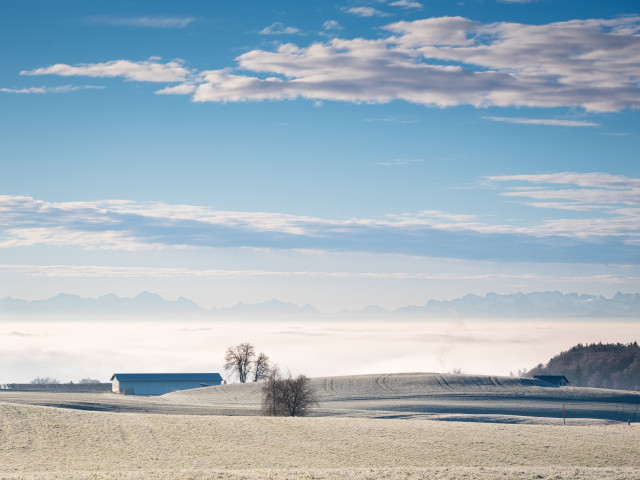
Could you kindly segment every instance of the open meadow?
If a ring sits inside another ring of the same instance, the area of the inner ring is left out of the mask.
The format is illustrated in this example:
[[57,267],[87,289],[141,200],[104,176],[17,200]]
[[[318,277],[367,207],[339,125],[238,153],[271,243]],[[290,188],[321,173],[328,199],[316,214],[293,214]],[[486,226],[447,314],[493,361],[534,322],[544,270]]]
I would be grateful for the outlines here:
[[[544,387],[518,379],[429,374],[397,374],[313,379],[321,401],[310,418],[258,417],[259,387],[251,384],[203,388],[155,397],[132,397],[109,394],[73,394],[38,392],[0,392],[0,479],[248,479],[287,479],[292,478],[337,479],[508,479],[640,479],[640,428],[615,419],[609,411],[639,416],[640,394],[620,391]],[[555,409],[564,402],[576,406],[564,427]]]

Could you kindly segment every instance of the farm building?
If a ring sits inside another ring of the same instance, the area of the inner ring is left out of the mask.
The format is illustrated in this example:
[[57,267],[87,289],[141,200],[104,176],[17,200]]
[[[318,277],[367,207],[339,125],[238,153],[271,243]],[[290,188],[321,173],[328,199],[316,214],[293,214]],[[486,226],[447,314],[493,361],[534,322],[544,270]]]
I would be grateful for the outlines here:
[[137,373],[131,374],[115,373],[111,378],[113,392],[128,395],[161,395],[175,391],[210,386],[214,386],[222,384],[223,380],[219,373],[149,373],[141,374]]
[[569,383],[568,379],[564,376],[542,375],[534,375],[534,378],[541,381],[554,385],[561,386],[567,386]]

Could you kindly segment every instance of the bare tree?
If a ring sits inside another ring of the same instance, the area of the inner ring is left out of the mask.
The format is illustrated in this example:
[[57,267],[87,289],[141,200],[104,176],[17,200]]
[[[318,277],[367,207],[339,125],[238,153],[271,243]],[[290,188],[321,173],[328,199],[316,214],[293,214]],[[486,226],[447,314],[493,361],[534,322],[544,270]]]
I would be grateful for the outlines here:
[[42,385],[51,384],[60,384],[60,382],[58,379],[50,377],[37,377],[30,382],[32,384]]
[[279,399],[281,395],[280,391],[282,385],[282,381],[278,367],[274,366],[270,371],[265,382],[262,387],[262,411],[265,416],[278,416],[282,414],[280,411],[280,404]]
[[253,381],[256,382],[260,380],[268,379],[270,369],[269,362],[269,357],[265,353],[261,352],[257,357],[253,363]]
[[228,347],[225,356],[225,360],[224,369],[231,372],[231,375],[235,374],[238,376],[240,383],[246,383],[249,374],[253,365],[255,357],[255,349],[253,345],[249,343],[242,343],[236,346],[232,346]]
[[89,378],[83,378],[77,383],[82,384],[97,384],[101,383],[100,380]]
[[281,378],[277,369],[272,369],[269,376],[262,389],[262,408],[263,414],[273,416],[283,415],[284,416],[302,416],[306,415],[311,407],[317,405],[317,396],[309,378],[304,375],[300,375],[293,379],[289,373],[288,378]]

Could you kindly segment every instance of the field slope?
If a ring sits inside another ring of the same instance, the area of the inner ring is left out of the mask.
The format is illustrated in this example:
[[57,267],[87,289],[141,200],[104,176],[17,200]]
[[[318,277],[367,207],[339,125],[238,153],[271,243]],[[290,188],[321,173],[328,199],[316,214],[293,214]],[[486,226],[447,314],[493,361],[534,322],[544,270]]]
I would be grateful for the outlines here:
[[[313,414],[319,416],[347,416],[354,417],[430,419],[520,423],[560,423],[564,404],[567,422],[575,424],[613,423],[622,422],[640,422],[640,393],[588,388],[552,387],[541,382],[523,378],[426,373],[407,373],[401,374],[344,376],[312,379],[320,404]],[[167,401],[192,406],[227,408],[242,408],[249,412],[258,412],[261,392],[259,384],[232,384],[228,385],[172,393],[164,396]]]

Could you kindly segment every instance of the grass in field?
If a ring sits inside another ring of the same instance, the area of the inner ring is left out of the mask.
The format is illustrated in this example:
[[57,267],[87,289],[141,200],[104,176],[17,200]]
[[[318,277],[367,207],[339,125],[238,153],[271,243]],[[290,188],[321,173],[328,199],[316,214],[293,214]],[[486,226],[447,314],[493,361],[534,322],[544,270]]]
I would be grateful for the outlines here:
[[286,479],[290,478],[325,479],[432,479],[544,478],[557,480],[573,478],[593,479],[606,478],[625,479],[640,478],[640,429],[624,427],[570,427],[535,425],[491,424],[350,418],[296,418],[234,417],[93,412],[35,406],[0,403],[0,479],[40,479],[67,478],[75,480],[116,478],[129,479]]

